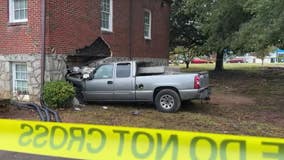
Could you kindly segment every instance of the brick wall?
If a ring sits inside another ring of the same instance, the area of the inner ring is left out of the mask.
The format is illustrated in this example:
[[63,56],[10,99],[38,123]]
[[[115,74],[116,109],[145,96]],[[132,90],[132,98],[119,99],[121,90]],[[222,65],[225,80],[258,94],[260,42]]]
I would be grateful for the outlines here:
[[[113,32],[109,32],[101,31],[100,26],[100,7],[99,0],[82,0],[78,1],[72,0],[49,0],[47,8],[47,25],[48,23],[47,32],[48,36],[47,40],[47,44],[49,52],[53,51],[53,53],[75,53],[75,50],[89,45],[95,41],[100,35],[110,46],[114,57],[129,57],[130,53],[134,57],[167,58],[168,52],[169,12],[169,7],[168,5],[161,7],[162,0],[115,0],[113,2],[113,15],[114,13],[113,22]],[[148,9],[152,11],[152,40],[145,40],[143,35],[144,31],[144,9]],[[132,22],[131,38],[129,38],[130,22],[130,1],[133,3],[132,14]],[[129,48],[130,40],[131,39],[132,48]]]
[[132,0],[113,0],[113,7],[114,5],[113,12],[113,32],[101,32],[101,35],[106,42],[110,45],[113,56],[120,57],[128,57],[130,56],[129,49],[129,25],[130,21],[129,18],[130,12],[129,14],[130,8],[129,10],[130,5],[130,1],[134,1]]
[[47,20],[47,32],[48,38],[47,43],[47,47],[49,51],[52,49],[54,53],[60,53],[58,54],[67,53],[74,53],[76,49],[82,48],[93,43],[100,33],[100,26],[99,22],[100,16],[98,8],[99,4],[99,0],[48,0],[47,7],[47,14],[46,12]]
[[[163,58],[168,58],[169,28],[169,15],[170,9],[169,4],[165,3],[164,7],[161,4],[162,0],[134,0],[133,7],[133,27],[132,36],[133,44],[132,49],[134,57],[140,57]],[[152,31],[151,40],[144,40],[144,9],[150,10],[152,17]]]
[[[74,53],[76,49],[82,48],[89,45],[93,42],[100,36],[110,45],[113,56],[122,57],[130,57],[130,50],[133,57],[167,58],[168,48],[168,35],[169,9],[168,5],[161,7],[161,0],[132,0],[133,5],[132,12],[132,35],[131,39],[132,49],[129,48],[130,41],[129,37],[130,23],[130,0],[113,0],[114,4],[113,32],[102,32],[100,28],[100,7],[99,0],[47,0],[46,25],[47,32],[46,36],[47,51],[55,53]],[[40,49],[40,36],[41,22],[40,0],[28,0],[28,22],[23,24],[16,23],[9,23],[8,4],[8,0],[0,0],[0,54],[4,54],[39,53]],[[143,27],[144,9],[149,9],[152,13],[152,40],[145,40],[143,34]]]
[[26,23],[9,23],[9,6],[8,1],[10,0],[0,0],[0,54],[9,54],[34,53],[38,53],[40,49],[40,22],[40,0],[29,0],[28,3],[28,22]]

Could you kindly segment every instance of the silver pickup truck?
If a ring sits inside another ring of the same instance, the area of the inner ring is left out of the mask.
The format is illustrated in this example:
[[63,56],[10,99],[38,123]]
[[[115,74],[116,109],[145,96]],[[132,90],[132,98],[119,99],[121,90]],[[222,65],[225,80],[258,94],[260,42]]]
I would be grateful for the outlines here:
[[207,72],[193,73],[167,72],[164,68],[166,67],[145,67],[145,63],[133,61],[127,61],[125,62],[119,62],[103,64],[94,69],[88,76],[76,77],[69,74],[66,75],[66,79],[72,83],[79,91],[83,97],[84,101],[142,101],[153,102],[158,110],[162,112],[176,112],[180,107],[182,101],[196,99],[209,99],[209,77]]

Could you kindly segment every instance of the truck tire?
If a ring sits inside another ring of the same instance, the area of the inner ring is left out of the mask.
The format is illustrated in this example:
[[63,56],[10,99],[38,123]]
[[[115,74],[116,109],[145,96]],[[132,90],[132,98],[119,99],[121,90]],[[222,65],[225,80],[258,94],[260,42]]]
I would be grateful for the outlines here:
[[181,105],[181,101],[179,96],[177,92],[171,89],[164,89],[160,91],[159,91],[157,95],[155,97],[155,104],[158,111],[163,112],[168,112],[166,113],[174,112],[178,111]]

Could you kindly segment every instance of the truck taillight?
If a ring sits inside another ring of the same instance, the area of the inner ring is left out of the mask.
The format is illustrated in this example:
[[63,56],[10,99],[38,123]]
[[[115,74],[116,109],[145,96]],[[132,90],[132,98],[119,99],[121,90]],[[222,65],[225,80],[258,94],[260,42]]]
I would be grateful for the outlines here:
[[194,79],[194,89],[200,89],[200,79],[199,75],[196,75]]

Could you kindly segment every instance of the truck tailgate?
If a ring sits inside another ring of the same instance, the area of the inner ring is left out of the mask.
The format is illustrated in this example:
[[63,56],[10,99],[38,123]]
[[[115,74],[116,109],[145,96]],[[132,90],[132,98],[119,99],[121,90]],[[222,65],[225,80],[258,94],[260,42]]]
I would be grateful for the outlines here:
[[199,73],[200,81],[200,88],[207,88],[209,85],[209,73],[207,72],[199,72],[198,75]]

